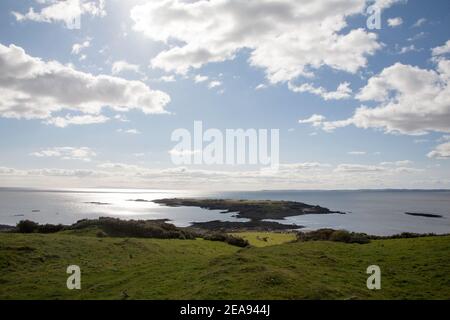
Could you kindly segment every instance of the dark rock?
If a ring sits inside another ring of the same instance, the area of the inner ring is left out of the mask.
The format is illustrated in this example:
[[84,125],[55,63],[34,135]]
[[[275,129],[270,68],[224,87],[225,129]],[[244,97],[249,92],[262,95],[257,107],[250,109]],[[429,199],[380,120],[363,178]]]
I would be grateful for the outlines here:
[[406,215],[415,216],[423,217],[434,218],[444,218],[442,217],[444,216],[435,214],[419,213],[415,213],[405,212]]
[[86,204],[101,205],[111,205],[111,203],[94,202],[83,202]]

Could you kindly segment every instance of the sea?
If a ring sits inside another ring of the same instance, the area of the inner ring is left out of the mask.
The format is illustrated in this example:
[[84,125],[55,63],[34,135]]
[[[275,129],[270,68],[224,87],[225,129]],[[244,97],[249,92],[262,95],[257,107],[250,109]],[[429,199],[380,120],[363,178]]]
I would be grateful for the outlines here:
[[[295,190],[273,191],[236,191],[218,192],[171,190],[111,189],[104,188],[88,189],[69,189],[53,190],[6,188],[0,188],[0,224],[13,225],[22,220],[31,220],[39,223],[70,224],[82,219],[104,217],[114,217],[124,219],[165,219],[180,227],[188,226],[195,222],[204,222],[216,220],[225,221],[248,221],[236,217],[236,213],[223,213],[217,210],[209,210],[192,207],[166,207],[150,202],[156,199],[184,197],[228,199],[275,200],[296,201],[328,208],[334,211],[341,211],[347,214],[317,215],[305,215],[287,218],[276,222],[303,226],[302,230],[314,230],[322,228],[332,228],[377,235],[392,235],[404,232],[446,234],[450,233],[450,190],[366,190],[332,191],[299,191]],[[406,212],[443,215],[443,218],[435,218],[405,215]],[[146,200],[137,203],[137,199]]]

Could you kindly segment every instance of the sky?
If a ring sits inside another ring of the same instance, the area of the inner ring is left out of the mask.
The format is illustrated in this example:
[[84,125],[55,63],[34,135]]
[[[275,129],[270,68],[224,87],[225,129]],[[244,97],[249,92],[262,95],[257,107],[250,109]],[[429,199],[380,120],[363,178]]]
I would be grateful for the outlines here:
[[[446,0],[328,0],[324,1],[258,0],[190,0],[1,0],[0,8],[0,186],[56,188],[95,187],[229,190],[290,189],[379,189],[385,188],[440,189],[450,188],[450,2]],[[279,170],[253,165],[178,165],[171,159],[176,142],[171,140],[173,131],[184,128],[193,133],[195,121],[202,121],[204,129],[232,129],[279,130]]]

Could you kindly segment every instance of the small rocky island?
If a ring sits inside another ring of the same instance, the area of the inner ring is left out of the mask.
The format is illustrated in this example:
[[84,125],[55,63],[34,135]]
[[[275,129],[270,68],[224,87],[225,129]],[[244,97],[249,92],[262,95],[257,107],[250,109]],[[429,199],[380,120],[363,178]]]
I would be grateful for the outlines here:
[[210,210],[220,210],[224,213],[236,213],[235,218],[241,218],[248,219],[248,222],[234,222],[214,221],[198,223],[194,223],[193,226],[204,229],[215,230],[240,230],[244,229],[251,230],[285,230],[302,228],[302,226],[281,224],[277,222],[265,221],[266,220],[282,220],[288,217],[310,214],[344,214],[343,212],[333,211],[323,207],[310,205],[298,202],[290,201],[256,200],[239,200],[217,199],[172,198],[174,199],[163,199],[155,200],[152,202],[162,205],[173,207],[179,207],[183,206],[190,207],[197,207]]
[[441,215],[435,214],[421,213],[417,213],[405,212],[406,215],[422,217],[433,218],[443,218],[443,216]]
[[106,206],[111,205],[111,203],[95,202],[84,202],[84,204],[89,204],[93,205]]

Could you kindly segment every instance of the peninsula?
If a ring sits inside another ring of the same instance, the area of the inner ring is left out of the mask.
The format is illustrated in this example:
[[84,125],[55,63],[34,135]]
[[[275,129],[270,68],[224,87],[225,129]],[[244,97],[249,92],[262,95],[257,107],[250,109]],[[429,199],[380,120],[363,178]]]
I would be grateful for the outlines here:
[[288,217],[310,214],[344,214],[343,212],[335,211],[323,207],[310,205],[298,202],[290,201],[256,200],[207,199],[183,198],[174,198],[170,199],[161,199],[152,201],[155,203],[171,207],[197,207],[209,210],[221,210],[221,213],[235,213],[235,218],[248,219],[248,222],[234,222],[214,221],[198,223],[194,223],[193,226],[204,229],[215,230],[240,230],[244,229],[251,230],[278,230],[299,229],[303,226],[293,225],[288,225],[266,220],[283,220]]

